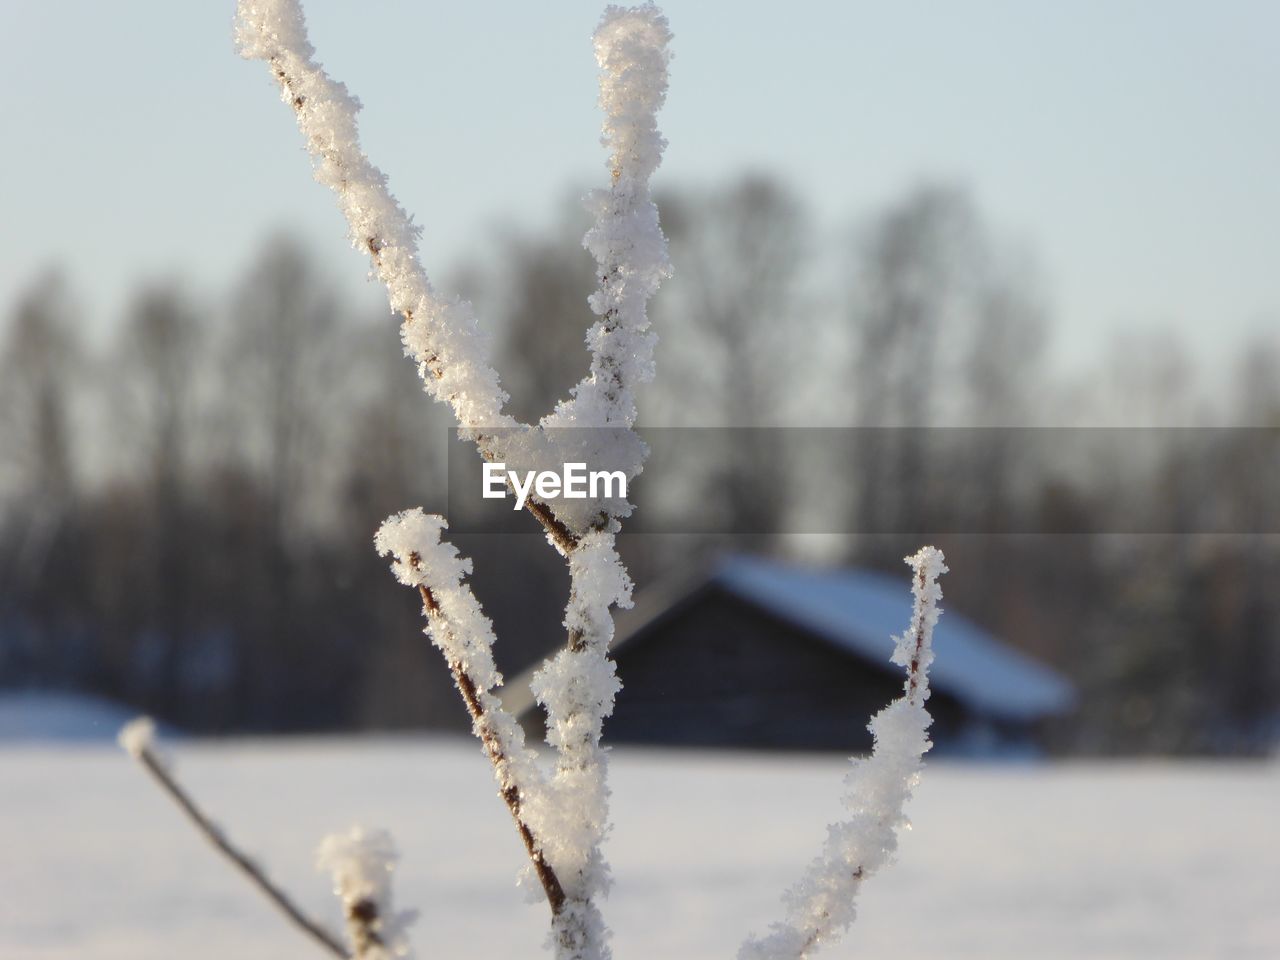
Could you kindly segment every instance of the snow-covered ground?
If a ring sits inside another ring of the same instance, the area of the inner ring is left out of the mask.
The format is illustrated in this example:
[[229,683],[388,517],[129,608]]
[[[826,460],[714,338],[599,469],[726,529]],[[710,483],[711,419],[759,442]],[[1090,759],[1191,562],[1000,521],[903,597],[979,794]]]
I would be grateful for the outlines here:
[[[912,808],[915,830],[904,838],[899,862],[865,886],[859,920],[849,938],[823,956],[873,958],[1280,958],[1280,766],[1204,765],[929,766]],[[0,956],[9,960],[222,960],[321,956],[194,836],[177,811],[123,754],[100,746],[0,745]],[[336,922],[336,906],[312,862],[321,835],[357,822],[390,828],[402,848],[399,900],[423,912],[413,931],[420,957],[518,958],[540,956],[546,906],[527,903],[512,881],[523,860],[519,843],[477,747],[465,740],[359,740],[176,744],[178,772],[223,823],[313,910]],[[744,933],[775,918],[778,894],[819,846],[825,821],[837,818],[841,760],[620,750],[614,752],[615,830],[608,847],[618,883],[606,907],[619,960],[732,958]]]

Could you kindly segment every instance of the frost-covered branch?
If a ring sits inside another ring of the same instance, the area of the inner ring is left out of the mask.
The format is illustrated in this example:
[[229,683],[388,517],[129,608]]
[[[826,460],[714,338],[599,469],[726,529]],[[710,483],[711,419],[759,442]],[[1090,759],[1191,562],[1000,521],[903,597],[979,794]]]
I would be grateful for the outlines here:
[[419,261],[418,246],[420,230],[391,194],[385,174],[370,162],[360,144],[356,117],[361,105],[343,84],[330,78],[315,58],[298,0],[239,0],[236,19],[236,39],[241,56],[266,62],[279,86],[282,99],[292,107],[314,163],[315,179],[334,191],[349,226],[352,245],[370,255],[374,271],[387,289],[392,310],[403,318],[401,333],[406,353],[416,361],[428,393],[451,406],[462,428],[515,427],[517,422],[502,412],[507,397],[488,359],[488,350],[470,303],[437,294]]
[[630,606],[631,582],[616,552],[613,533],[599,532],[587,534],[570,558],[571,594],[565,622],[570,638],[567,647],[541,667],[532,680],[532,692],[547,711],[547,740],[557,751],[556,771],[551,785],[563,823],[556,833],[553,860],[558,866],[571,905],[553,926],[553,939],[560,957],[599,960],[608,957],[607,930],[594,899],[608,891],[611,877],[600,848],[609,828],[606,751],[600,745],[604,719],[612,713],[615,696],[621,686],[608,653],[614,627],[611,606]]
[[591,192],[587,200],[595,222],[582,241],[596,260],[599,286],[588,302],[599,318],[586,334],[592,358],[589,374],[542,424],[548,427],[631,427],[636,420],[634,385],[652,380],[654,336],[648,331],[647,302],[670,272],[666,241],[658,223],[658,212],[650,194],[649,179],[659,165],[666,142],[658,131],[656,116],[667,96],[671,33],[666,19],[653,3],[631,8],[612,6],[606,10],[593,37],[597,61],[601,69],[599,102],[605,113],[602,141],[610,151],[611,186]]
[[317,852],[317,867],[332,876],[335,894],[341,899],[353,960],[388,960],[412,957],[405,931],[416,915],[411,911],[398,913],[393,909],[391,879],[398,855],[390,835],[384,831],[369,831],[356,827],[346,833],[332,834],[324,838]]
[[[670,31],[665,17],[652,3],[632,8],[608,7],[594,35],[595,53],[601,70],[600,103],[605,113],[603,140],[610,151],[611,186],[588,197],[596,219],[583,241],[596,259],[600,286],[588,302],[599,318],[586,335],[592,358],[589,374],[541,425],[546,429],[591,427],[612,441],[612,453],[629,478],[639,474],[647,449],[630,435],[636,416],[633,386],[652,379],[653,334],[648,331],[647,302],[671,269],[648,183],[665,146],[655,119],[667,93]],[[603,960],[610,956],[607,930],[595,900],[609,890],[610,874],[600,849],[609,828],[606,754],[600,745],[604,720],[610,715],[620,684],[608,652],[614,629],[612,606],[630,606],[631,582],[616,550],[615,536],[630,507],[624,500],[592,519],[569,558],[571,581],[565,625],[569,635],[567,646],[536,673],[532,690],[547,712],[548,742],[558,751],[552,789],[565,823],[550,851],[569,901],[553,923],[552,942],[559,957],[569,960]]]
[[154,725],[149,718],[141,717],[132,721],[120,731],[119,744],[145,769],[180,808],[199,832],[293,923],[336,957],[347,958],[347,953],[338,939],[318,922],[306,916],[287,894],[267,877],[261,867],[235,846],[224,833],[199,807],[187,791],[177,782],[168,766],[155,752]]
[[461,557],[456,548],[440,539],[447,524],[443,518],[412,509],[387,519],[378,531],[374,542],[380,556],[392,555],[392,568],[399,581],[420,591],[431,640],[442,652],[472,720],[473,730],[492,763],[501,796],[508,807],[554,916],[560,915],[567,898],[536,826],[554,815],[535,756],[525,743],[523,730],[491,692],[503,682],[492,655],[494,637],[491,624],[464,578],[471,572],[471,560]]
[[[401,335],[406,355],[414,360],[429,395],[449,404],[461,429],[471,437],[486,459],[501,459],[500,439],[527,432],[527,428],[502,411],[508,398],[488,358],[488,346],[469,302],[437,294],[419,260],[418,245],[420,230],[390,192],[387,177],[368,159],[359,142],[357,114],[362,105],[343,84],[330,78],[314,57],[315,51],[308,40],[305,19],[299,0],[239,0],[235,24],[237,46],[243,58],[264,60],[280,90],[282,100],[292,107],[313,162],[315,178],[334,191],[348,224],[352,245],[370,256],[374,272],[387,289],[392,310],[402,318]],[[527,506],[558,551],[567,556],[577,545],[578,536],[547,505],[530,499]]]
[[[597,452],[632,479],[640,472],[647,449],[634,435],[636,385],[652,378],[654,336],[648,331],[647,302],[671,269],[648,184],[665,146],[655,120],[667,94],[670,30],[655,5],[607,8],[594,36],[612,184],[589,197],[595,222],[583,241],[598,263],[599,288],[588,302],[598,318],[586,335],[592,359],[588,376],[533,430],[502,413],[506,398],[488,361],[470,305],[436,296],[417,258],[417,229],[388,191],[385,177],[360,149],[355,117],[360,104],[316,63],[298,0],[239,0],[236,35],[242,56],[267,62],[285,100],[293,108],[315,164],[316,178],[336,191],[356,248],[367,251],[397,313],[403,317],[402,338],[432,396],[450,403],[460,425],[489,460],[507,454],[564,461],[558,428],[595,428]],[[613,540],[632,507],[623,498],[580,512],[531,498],[525,503],[571,568],[570,598],[566,614],[567,647],[539,672],[534,691],[547,710],[549,739],[558,752],[555,777],[543,784],[516,724],[502,711],[490,690],[501,680],[493,666],[491,626],[462,580],[465,562],[438,540],[443,523],[413,511],[389,520],[378,534],[379,551],[397,555],[397,575],[421,593],[432,637],[445,655],[554,912],[553,943],[563,960],[602,960],[608,956],[607,932],[593,900],[609,886],[600,846],[608,828],[605,756],[598,742],[619,685],[607,653],[613,633],[612,607],[629,603],[631,586]]]
[[847,820],[829,827],[822,853],[808,867],[801,880],[785,893],[786,920],[775,924],[767,937],[749,939],[739,951],[739,960],[801,960],[839,936],[855,919],[855,899],[864,880],[890,861],[897,847],[897,831],[908,823],[903,808],[920,776],[924,754],[931,746],[927,733],[931,718],[924,704],[929,697],[928,668],[933,659],[932,633],[941,611],[937,605],[942,595],[937,580],[947,570],[942,552],[927,546],[906,561],[913,569],[914,606],[910,626],[897,641],[891,661],[906,668],[904,694],[870,720],[874,743],[871,757],[853,760],[854,767],[847,777],[844,801],[851,814]]

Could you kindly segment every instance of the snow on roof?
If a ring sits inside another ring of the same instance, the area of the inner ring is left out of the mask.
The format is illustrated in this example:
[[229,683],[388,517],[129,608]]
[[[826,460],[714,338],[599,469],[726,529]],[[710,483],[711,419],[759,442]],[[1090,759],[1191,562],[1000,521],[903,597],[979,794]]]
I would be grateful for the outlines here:
[[[747,556],[730,556],[721,561],[711,580],[729,591],[861,657],[888,665],[893,648],[893,636],[907,628],[911,614],[912,595],[907,577],[894,578],[866,570],[813,568]],[[935,661],[930,670],[931,682],[981,713],[1005,719],[1029,720],[1070,710],[1076,699],[1072,685],[1048,667],[1003,644],[982,629],[947,607],[944,584],[943,614],[935,632]]]

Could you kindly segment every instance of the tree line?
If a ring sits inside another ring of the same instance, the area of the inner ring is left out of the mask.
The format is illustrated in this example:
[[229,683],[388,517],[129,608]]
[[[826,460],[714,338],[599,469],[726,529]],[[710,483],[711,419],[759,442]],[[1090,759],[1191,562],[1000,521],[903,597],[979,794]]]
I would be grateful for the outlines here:
[[[621,547],[639,584],[688,575],[720,550],[821,551],[826,559],[892,570],[928,530],[948,554],[955,607],[1072,676],[1082,691],[1081,710],[1052,733],[1057,748],[1073,752],[1259,752],[1280,728],[1280,567],[1273,491],[1260,484],[1251,433],[1220,430],[1213,439],[1160,426],[1280,427],[1280,341],[1245,344],[1227,388],[1207,398],[1197,392],[1191,355],[1169,331],[1137,332],[1106,346],[1098,370],[1077,382],[1057,382],[1046,367],[1053,312],[1033,252],[998,233],[963,189],[932,185],[909,191],[832,241],[783,182],[750,176],[724,186],[672,191],[658,198],[677,273],[653,305],[661,378],[643,394],[641,424],[683,427],[821,429],[826,441],[797,461],[743,433],[702,458],[651,467],[642,480],[704,503],[714,483],[724,532],[624,536]],[[224,298],[204,303],[177,279],[140,288],[106,343],[92,343],[70,282],[53,274],[37,279],[9,312],[0,357],[0,686],[75,687],[129,702],[185,728],[213,732],[457,725],[449,678],[421,635],[419,612],[389,578],[370,541],[383,518],[408,506],[443,507],[448,422],[423,396],[388,318],[352,311],[302,244],[277,235]],[[591,261],[579,245],[586,219],[571,212],[542,231],[504,230],[498,255],[462,267],[454,285],[489,317],[517,417],[545,410],[582,375]],[[504,637],[501,666],[511,674],[559,643],[564,572],[537,539],[474,532],[453,538],[476,562],[475,587]],[[1137,441],[1067,455],[1024,437],[1093,424],[1134,426]],[[813,456],[838,465],[848,489],[814,495],[804,474]],[[948,447],[921,426],[962,428]],[[830,530],[828,537],[798,537],[791,530]]]

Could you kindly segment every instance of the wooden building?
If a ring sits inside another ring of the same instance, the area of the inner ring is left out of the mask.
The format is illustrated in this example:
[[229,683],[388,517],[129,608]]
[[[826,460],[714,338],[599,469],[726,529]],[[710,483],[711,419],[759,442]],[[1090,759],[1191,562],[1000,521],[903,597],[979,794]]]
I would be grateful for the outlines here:
[[[894,578],[866,570],[814,568],[737,555],[723,559],[710,574],[679,589],[652,588],[637,597],[634,610],[620,612],[613,651],[624,686],[605,731],[608,742],[680,746],[859,751],[869,750],[868,719],[902,692],[903,670],[890,662],[894,636],[908,626],[912,601],[909,577]],[[988,755],[1035,752],[1041,723],[1072,708],[1076,693],[1064,678],[982,630],[945,601],[936,633],[930,705],[936,754]],[[528,694],[529,673],[512,681],[503,697],[535,739],[543,736],[542,714]]]

